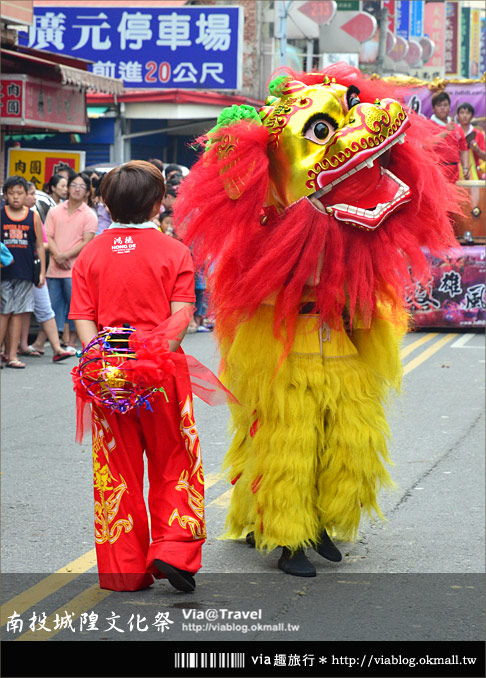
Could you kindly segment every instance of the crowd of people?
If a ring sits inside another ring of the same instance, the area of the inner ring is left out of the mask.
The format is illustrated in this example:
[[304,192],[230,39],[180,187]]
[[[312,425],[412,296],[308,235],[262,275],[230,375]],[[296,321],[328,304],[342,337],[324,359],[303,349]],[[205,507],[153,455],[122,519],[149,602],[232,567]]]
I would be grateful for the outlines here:
[[432,121],[444,129],[437,134],[446,142],[442,147],[442,155],[443,163],[447,168],[451,180],[476,180],[485,178],[485,164],[486,154],[485,133],[471,124],[475,111],[474,107],[468,102],[460,102],[456,108],[455,116],[451,117],[451,102],[449,94],[445,91],[440,91],[433,95],[431,101],[434,113],[431,117]]
[[[47,341],[51,344],[54,363],[75,355],[81,346],[72,320],[68,320],[71,298],[72,270],[78,256],[88,242],[105,231],[112,223],[112,218],[101,197],[101,190],[104,174],[92,169],[77,172],[67,164],[63,164],[42,188],[51,201],[36,200],[36,186],[20,176],[14,175],[7,178],[3,187],[1,215],[1,239],[2,245],[0,339],[2,363],[12,369],[25,369],[24,357],[40,357],[44,355]],[[173,225],[172,208],[177,196],[177,189],[183,178],[182,168],[176,164],[165,165],[161,160],[153,158],[148,161],[160,170],[165,179],[166,191],[159,212],[152,220],[156,227],[169,237],[180,239]],[[209,332],[212,328],[211,319],[207,314],[206,286],[203,275],[196,275],[196,310],[188,332]],[[35,339],[29,344],[29,337],[32,312],[41,328]]]

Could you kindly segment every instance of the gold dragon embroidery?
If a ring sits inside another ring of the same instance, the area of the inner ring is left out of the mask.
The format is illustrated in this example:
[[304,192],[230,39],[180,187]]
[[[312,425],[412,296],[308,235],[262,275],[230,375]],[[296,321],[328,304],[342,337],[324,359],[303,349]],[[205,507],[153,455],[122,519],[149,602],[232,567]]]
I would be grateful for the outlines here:
[[204,525],[201,525],[197,519],[190,516],[186,515],[181,516],[177,508],[173,512],[169,520],[169,526],[177,519],[180,525],[183,529],[187,529],[188,526],[190,529],[194,539],[206,539],[206,531]]
[[[119,481],[114,477],[108,466],[110,453],[115,449],[116,443],[106,418],[101,410],[93,408],[93,457],[94,489],[99,493],[100,501],[95,500],[94,512],[95,516],[95,543],[102,544],[108,541],[111,544],[115,543],[123,531],[130,532],[133,527],[133,518],[129,513],[126,519],[121,518],[114,522],[119,510],[122,497],[127,489],[126,480],[120,475]],[[98,456],[101,451],[107,463],[102,466]]]

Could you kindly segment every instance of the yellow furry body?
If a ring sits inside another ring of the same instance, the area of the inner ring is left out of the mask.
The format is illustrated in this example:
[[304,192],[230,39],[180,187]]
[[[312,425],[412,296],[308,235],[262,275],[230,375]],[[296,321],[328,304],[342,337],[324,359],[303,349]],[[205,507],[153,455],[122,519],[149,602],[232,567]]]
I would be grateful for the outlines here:
[[270,550],[285,545],[293,549],[318,541],[320,531],[324,528],[339,539],[351,540],[355,538],[362,513],[382,516],[376,500],[380,487],[392,485],[385,463],[389,461],[387,446],[388,427],[383,406],[391,389],[399,387],[401,368],[398,353],[402,329],[398,330],[385,318],[375,320],[371,330],[354,330],[351,341],[346,332],[319,328],[318,316],[299,316],[295,339],[290,353],[279,366],[283,345],[273,334],[273,307],[262,305],[250,320],[240,325],[231,344],[220,338],[225,369],[222,379],[242,405],[231,405],[234,436],[224,464],[234,485],[225,538],[240,538],[253,529],[257,548]]

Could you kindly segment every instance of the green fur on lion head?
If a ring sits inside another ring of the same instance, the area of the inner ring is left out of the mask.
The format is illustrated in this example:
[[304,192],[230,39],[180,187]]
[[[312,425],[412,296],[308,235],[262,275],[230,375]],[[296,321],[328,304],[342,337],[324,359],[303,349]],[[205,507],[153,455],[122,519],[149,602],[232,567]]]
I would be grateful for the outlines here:
[[218,117],[216,125],[207,133],[208,141],[205,150],[208,150],[211,144],[211,137],[219,130],[232,124],[245,120],[253,121],[261,125],[262,124],[258,113],[254,107],[247,105],[233,105],[230,107],[224,108]]
[[218,117],[216,126],[208,133],[210,134],[218,129],[243,120],[252,120],[261,124],[261,121],[255,108],[248,105],[240,105],[242,106],[233,105],[233,106],[225,108]]
[[268,91],[271,96],[279,98],[284,85],[290,80],[289,76],[281,75],[283,76],[278,76],[271,81],[268,86]]

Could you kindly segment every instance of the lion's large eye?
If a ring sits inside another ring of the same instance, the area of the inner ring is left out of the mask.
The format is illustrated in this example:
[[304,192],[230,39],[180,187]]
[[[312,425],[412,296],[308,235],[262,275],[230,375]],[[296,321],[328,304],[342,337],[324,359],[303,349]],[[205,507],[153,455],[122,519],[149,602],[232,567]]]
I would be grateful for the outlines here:
[[334,125],[327,120],[320,118],[316,118],[307,123],[303,131],[303,136],[315,143],[322,144],[326,143],[329,137],[334,133],[335,129]]

